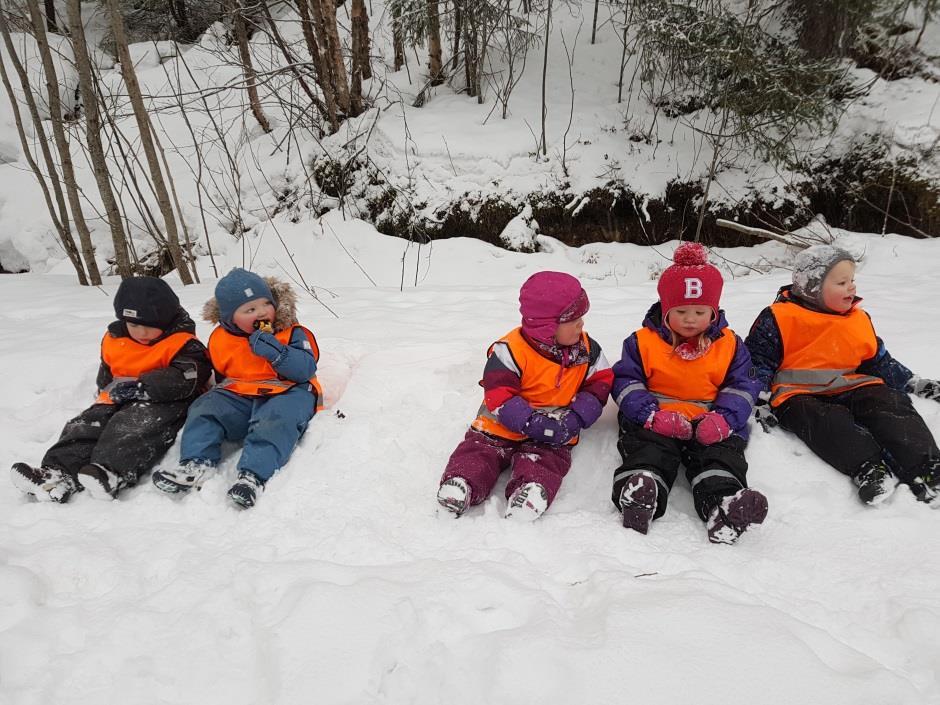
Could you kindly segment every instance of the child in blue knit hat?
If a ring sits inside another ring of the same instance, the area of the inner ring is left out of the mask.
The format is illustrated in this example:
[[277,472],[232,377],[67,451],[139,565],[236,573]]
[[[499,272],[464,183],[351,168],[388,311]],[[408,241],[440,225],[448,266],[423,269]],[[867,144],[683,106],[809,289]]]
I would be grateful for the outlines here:
[[152,482],[167,493],[183,493],[200,486],[206,473],[219,463],[223,440],[245,442],[238,464],[238,478],[227,494],[238,507],[253,507],[268,481],[286,462],[322,401],[322,391],[316,377],[319,350],[313,334],[296,320],[296,296],[288,283],[266,278],[237,267],[217,282],[215,297],[204,306],[203,318],[218,325],[210,335],[208,347],[217,385],[190,407],[182,435],[179,467],[155,471]]

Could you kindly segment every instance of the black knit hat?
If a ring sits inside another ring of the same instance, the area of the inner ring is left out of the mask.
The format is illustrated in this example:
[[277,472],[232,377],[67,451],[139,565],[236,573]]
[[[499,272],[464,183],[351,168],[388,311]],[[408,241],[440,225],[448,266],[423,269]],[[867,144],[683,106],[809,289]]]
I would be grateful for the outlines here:
[[169,285],[161,279],[153,277],[133,277],[122,281],[114,298],[115,317],[123,321],[166,330],[175,319],[181,307],[177,296]]

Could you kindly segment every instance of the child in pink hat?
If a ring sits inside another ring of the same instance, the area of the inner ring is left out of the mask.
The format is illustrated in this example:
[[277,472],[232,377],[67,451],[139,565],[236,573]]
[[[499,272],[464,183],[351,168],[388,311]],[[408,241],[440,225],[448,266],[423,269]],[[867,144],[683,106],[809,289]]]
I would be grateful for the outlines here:
[[540,516],[554,499],[571,464],[571,448],[578,443],[580,432],[599,419],[614,377],[599,344],[583,332],[583,317],[589,309],[589,298],[577,279],[567,274],[547,271],[530,276],[520,291],[521,324],[490,346],[481,384],[485,395],[475,420],[447,463],[438,492],[438,503],[458,516],[488,498],[502,471],[510,467],[512,475],[505,492],[509,500],[505,517],[532,521]]

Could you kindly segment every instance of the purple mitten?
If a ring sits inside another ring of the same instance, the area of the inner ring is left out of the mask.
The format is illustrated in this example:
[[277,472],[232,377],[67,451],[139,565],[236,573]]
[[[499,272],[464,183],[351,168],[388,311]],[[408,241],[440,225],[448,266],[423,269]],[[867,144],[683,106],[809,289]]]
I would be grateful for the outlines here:
[[517,433],[525,433],[524,428],[529,419],[534,412],[533,407],[520,396],[513,396],[494,411],[500,423],[509,429]]
[[688,440],[692,438],[693,432],[692,426],[689,420],[684,416],[677,412],[669,410],[658,410],[650,416],[645,426],[657,434],[682,440]]
[[728,438],[732,433],[731,429],[725,418],[720,413],[712,411],[702,415],[697,422],[695,433],[696,440],[703,445],[712,445]]
[[[578,430],[592,426],[599,418],[603,410],[603,404],[593,394],[586,392],[582,392],[575,395],[568,408],[578,416],[580,422]],[[576,431],[573,435],[577,435]]]
[[556,413],[550,414],[537,411],[531,415],[522,432],[535,441],[553,445],[563,445],[571,438],[570,434],[563,417],[571,414]]

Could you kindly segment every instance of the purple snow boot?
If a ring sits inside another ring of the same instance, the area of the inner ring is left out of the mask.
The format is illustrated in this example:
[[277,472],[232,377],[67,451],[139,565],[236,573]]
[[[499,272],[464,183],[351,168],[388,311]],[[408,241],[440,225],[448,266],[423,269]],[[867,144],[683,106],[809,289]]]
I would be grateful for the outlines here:
[[619,502],[621,509],[623,526],[645,535],[653,518],[656,511],[658,493],[657,482],[653,474],[645,470],[632,476],[627,480],[622,489]]
[[765,518],[768,510],[768,503],[766,497],[756,490],[749,488],[743,488],[733,495],[722,498],[720,504],[714,508],[708,518],[706,525],[709,541],[713,543],[733,544],[743,532],[747,530],[752,524],[761,524]]

